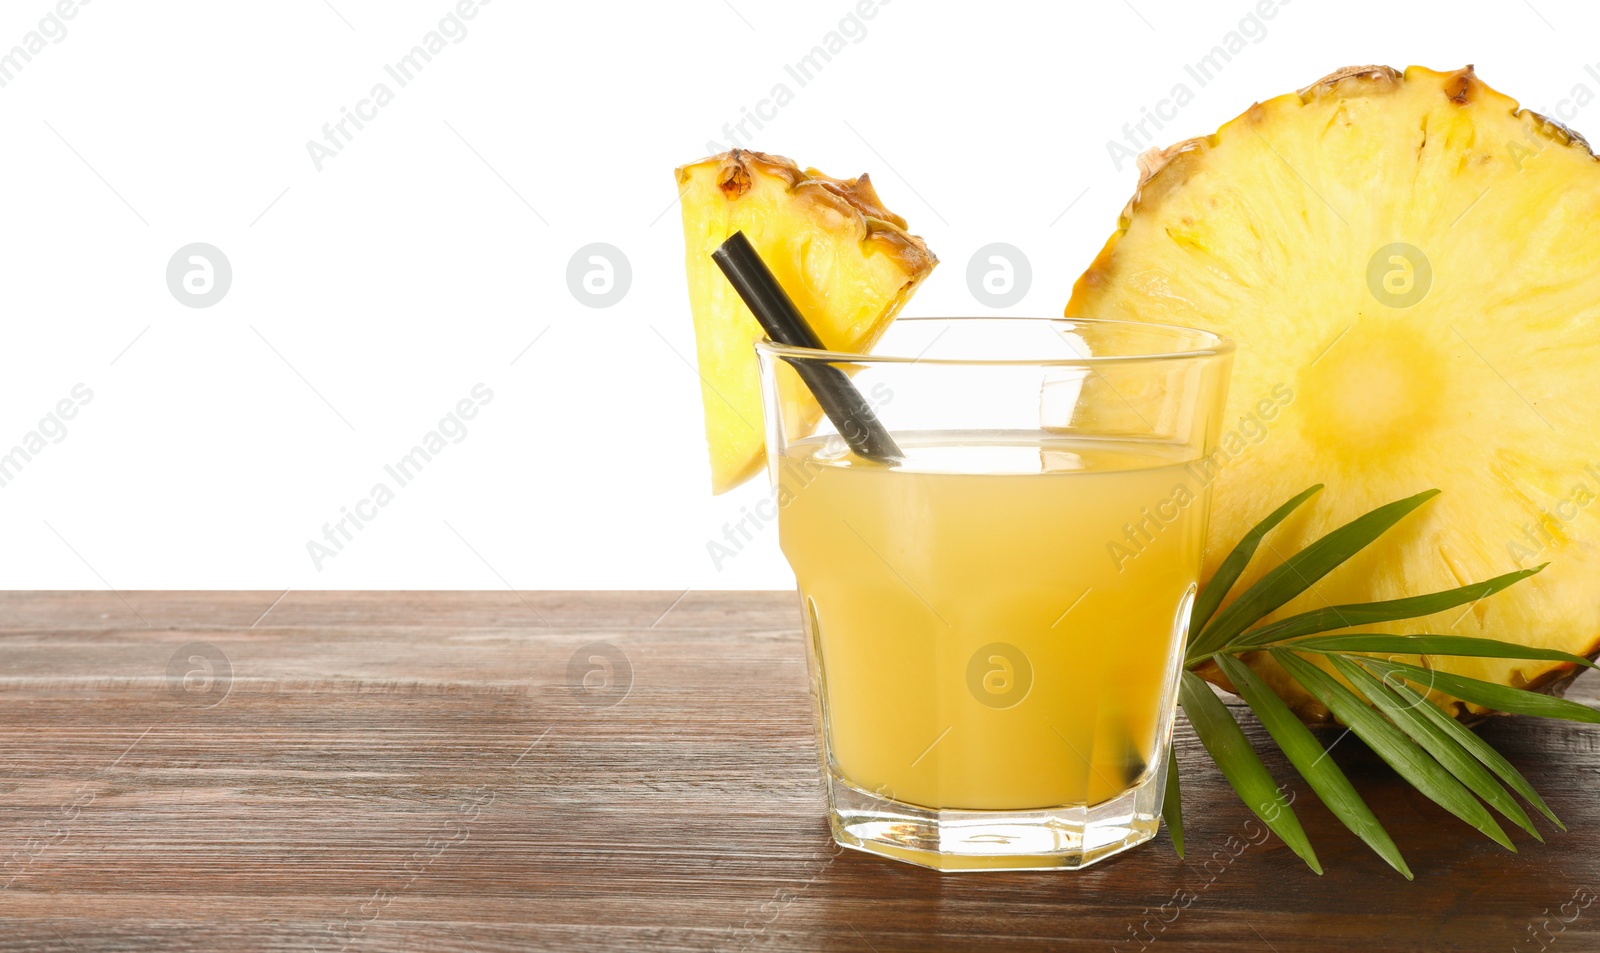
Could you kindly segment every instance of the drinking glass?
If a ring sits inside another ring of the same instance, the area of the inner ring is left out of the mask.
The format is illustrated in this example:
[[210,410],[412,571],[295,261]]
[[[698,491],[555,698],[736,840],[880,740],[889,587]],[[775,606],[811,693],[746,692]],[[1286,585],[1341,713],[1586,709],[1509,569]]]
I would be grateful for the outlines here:
[[[1150,839],[1159,825],[1182,654],[1199,574],[1217,442],[1232,357],[1232,342],[1208,331],[1101,319],[899,318],[869,355],[759,343],[770,475],[777,495],[781,546],[797,578],[831,828],[839,844],[941,870],[1080,868]],[[843,369],[899,448],[895,459],[859,457],[811,397],[795,368],[809,362]]]

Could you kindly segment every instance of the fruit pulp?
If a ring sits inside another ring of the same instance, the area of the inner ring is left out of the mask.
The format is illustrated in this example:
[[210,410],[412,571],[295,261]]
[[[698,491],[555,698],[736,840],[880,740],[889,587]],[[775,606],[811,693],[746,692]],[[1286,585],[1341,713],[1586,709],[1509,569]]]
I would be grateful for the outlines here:
[[891,467],[855,458],[836,436],[798,441],[776,460],[781,546],[795,573],[807,620],[827,765],[833,776],[874,795],[930,809],[1009,810],[1100,803],[1134,788],[1164,754],[1171,727],[1173,689],[1203,545],[1205,504],[1179,450],[1158,445],[1062,437],[1047,432],[896,433],[905,460]]

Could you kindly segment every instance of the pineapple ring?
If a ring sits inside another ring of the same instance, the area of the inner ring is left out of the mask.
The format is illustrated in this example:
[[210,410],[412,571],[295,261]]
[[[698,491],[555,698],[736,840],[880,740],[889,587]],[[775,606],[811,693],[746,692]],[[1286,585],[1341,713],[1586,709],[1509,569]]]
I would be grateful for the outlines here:
[[[1600,446],[1590,428],[1600,386],[1600,165],[1581,138],[1488,87],[1473,72],[1359,67],[1341,71],[1299,92],[1260,102],[1213,134],[1141,158],[1141,180],[1117,231],[1075,286],[1066,314],[1194,325],[1226,334],[1239,341],[1228,418],[1242,418],[1279,387],[1294,394],[1265,438],[1230,460],[1216,478],[1205,571],[1208,575],[1255,522],[1304,487],[1326,481],[1328,489],[1276,531],[1240,584],[1251,584],[1284,556],[1371,508],[1434,486],[1443,494],[1273,616],[1446,589],[1549,561],[1545,572],[1465,610],[1378,627],[1383,632],[1471,634],[1595,657],[1600,643]],[[1422,665],[1509,685],[1558,689],[1573,674],[1570,664],[1514,660],[1428,657]],[[1308,721],[1328,720],[1328,712],[1266,658],[1251,663]]]

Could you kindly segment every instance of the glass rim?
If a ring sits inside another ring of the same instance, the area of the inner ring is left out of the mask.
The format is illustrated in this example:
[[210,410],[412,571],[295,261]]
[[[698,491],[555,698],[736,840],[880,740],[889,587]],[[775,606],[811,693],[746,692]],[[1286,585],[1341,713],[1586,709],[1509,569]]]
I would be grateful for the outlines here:
[[1202,342],[1200,346],[1137,353],[1079,357],[985,358],[929,357],[921,355],[881,354],[810,348],[780,344],[765,338],[757,340],[754,346],[759,353],[782,359],[799,359],[829,363],[884,364],[917,364],[955,366],[1049,366],[1090,367],[1109,364],[1172,362],[1216,357],[1232,353],[1235,349],[1235,341],[1219,333],[1181,325],[1116,319],[1077,317],[955,315],[951,316],[912,316],[895,318],[893,323],[954,322],[1029,322],[1048,324],[1122,327],[1195,336]]

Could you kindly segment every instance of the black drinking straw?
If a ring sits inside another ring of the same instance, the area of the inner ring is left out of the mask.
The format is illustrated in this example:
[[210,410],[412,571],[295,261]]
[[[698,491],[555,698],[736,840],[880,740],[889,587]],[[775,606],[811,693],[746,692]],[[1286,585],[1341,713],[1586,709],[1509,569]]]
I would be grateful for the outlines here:
[[[738,230],[711,255],[773,343],[822,351],[823,344],[745,236]],[[900,450],[871,407],[841,368],[821,361],[785,358],[804,382],[855,454],[864,458],[887,463],[902,459]]]

